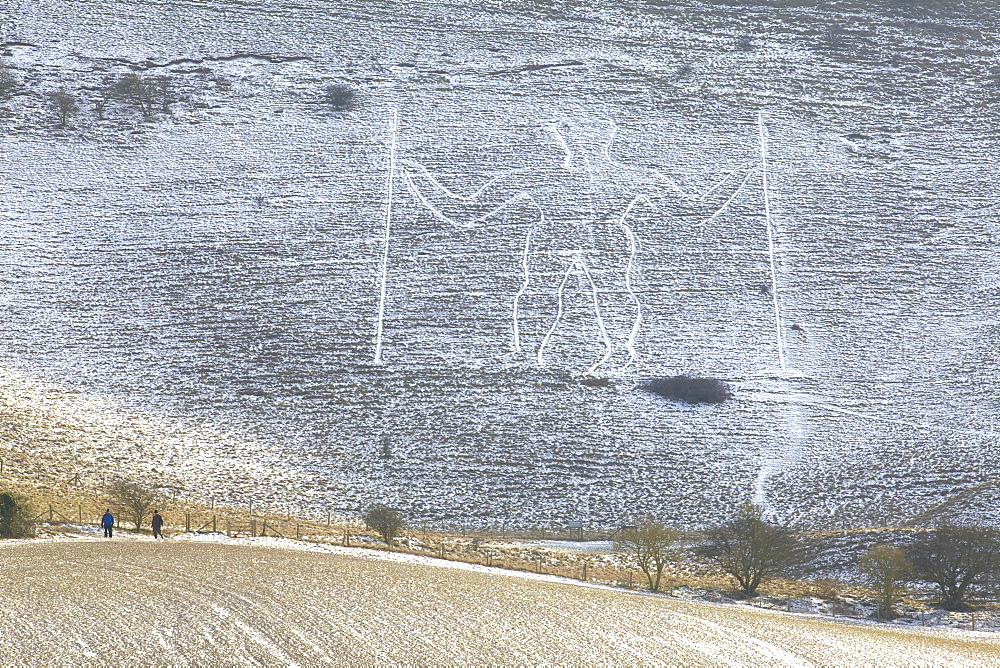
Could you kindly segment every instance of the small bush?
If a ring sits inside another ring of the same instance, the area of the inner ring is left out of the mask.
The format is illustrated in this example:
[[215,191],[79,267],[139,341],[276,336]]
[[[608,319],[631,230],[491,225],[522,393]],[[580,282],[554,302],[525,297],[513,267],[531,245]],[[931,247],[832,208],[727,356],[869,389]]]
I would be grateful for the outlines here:
[[710,378],[694,378],[682,375],[667,378],[655,379],[645,386],[646,390],[665,398],[690,404],[705,403],[722,403],[729,399],[733,396],[729,386],[721,380]]
[[21,538],[33,536],[33,526],[30,507],[22,497],[9,492],[0,493],[0,538]]
[[379,533],[386,544],[391,547],[393,540],[405,526],[405,522],[399,510],[382,505],[376,504],[367,510],[363,517],[365,524],[371,529]]
[[350,109],[353,104],[355,96],[355,92],[349,85],[341,83],[329,84],[324,90],[323,101],[331,108],[336,111],[341,111]]

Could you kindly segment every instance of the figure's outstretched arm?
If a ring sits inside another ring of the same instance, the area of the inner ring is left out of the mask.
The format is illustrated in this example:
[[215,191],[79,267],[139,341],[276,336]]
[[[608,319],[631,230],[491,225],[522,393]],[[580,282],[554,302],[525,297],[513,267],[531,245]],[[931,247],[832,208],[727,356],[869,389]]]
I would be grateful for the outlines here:
[[628,191],[644,194],[647,204],[658,210],[671,210],[679,207],[688,210],[693,208],[704,210],[707,217],[701,225],[708,223],[726,211],[729,205],[743,192],[751,178],[758,172],[757,166],[751,162],[724,171],[705,189],[700,192],[685,190],[673,179],[658,170],[628,167],[620,171],[619,178],[629,181]]
[[496,214],[519,201],[531,199],[530,195],[521,188],[516,173],[498,175],[491,178],[472,194],[463,196],[446,187],[421,164],[412,160],[400,161],[403,177],[411,194],[426,208],[443,221],[460,228],[472,227]]

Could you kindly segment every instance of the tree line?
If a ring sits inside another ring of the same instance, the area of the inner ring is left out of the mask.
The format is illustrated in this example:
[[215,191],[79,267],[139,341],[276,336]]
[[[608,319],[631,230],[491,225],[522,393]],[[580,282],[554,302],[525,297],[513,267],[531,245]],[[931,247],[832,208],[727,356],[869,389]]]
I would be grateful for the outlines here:
[[[688,557],[707,563],[732,578],[739,594],[748,598],[757,596],[760,585],[778,578],[802,578],[811,574],[823,552],[811,538],[779,523],[768,521],[762,507],[750,503],[740,506],[728,520],[696,533],[681,532],[650,517],[625,529],[614,547],[645,575],[649,590],[660,593],[669,565]],[[914,531],[911,539],[900,545],[884,543],[874,545],[858,558],[855,566],[877,596],[879,619],[894,618],[896,605],[908,585],[919,583],[930,585],[942,609],[953,611],[967,610],[973,598],[1000,589],[1000,532],[993,528],[945,525]],[[105,492],[122,517],[140,529],[156,507],[164,501],[158,490],[137,483],[116,481]],[[34,531],[30,506],[24,498],[12,492],[0,492],[0,538],[30,537]],[[365,510],[360,519],[390,547],[407,526],[401,510],[376,503]]]
[[[626,531],[617,545],[646,576],[649,590],[660,591],[664,571],[669,563],[679,560],[684,551],[714,566],[734,580],[740,595],[753,597],[764,582],[778,578],[800,578],[809,574],[822,551],[807,537],[785,526],[767,521],[761,506],[746,504],[739,508],[731,519],[693,536],[687,549],[680,547],[685,535],[653,519],[647,519]],[[895,615],[894,606],[907,585],[917,583],[930,584],[942,609],[953,611],[967,610],[971,599],[1000,587],[1000,532],[992,528],[943,525],[934,528],[914,531],[913,539],[903,545],[877,544],[861,555],[856,564],[859,572],[877,594],[879,619],[888,619]]]

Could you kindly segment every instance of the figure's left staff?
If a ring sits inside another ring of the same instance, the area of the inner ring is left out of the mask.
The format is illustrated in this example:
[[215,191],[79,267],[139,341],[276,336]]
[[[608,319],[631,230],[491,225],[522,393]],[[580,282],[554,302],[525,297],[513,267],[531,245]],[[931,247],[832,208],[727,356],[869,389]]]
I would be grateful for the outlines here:
[[393,195],[393,190],[395,170],[395,154],[397,139],[398,117],[398,110],[394,108],[390,128],[390,139],[389,162],[387,178],[387,196],[385,214],[385,220],[384,243],[381,267],[380,294],[376,330],[374,357],[374,361],[377,365],[382,363],[382,338],[387,286],[387,266],[388,262]]

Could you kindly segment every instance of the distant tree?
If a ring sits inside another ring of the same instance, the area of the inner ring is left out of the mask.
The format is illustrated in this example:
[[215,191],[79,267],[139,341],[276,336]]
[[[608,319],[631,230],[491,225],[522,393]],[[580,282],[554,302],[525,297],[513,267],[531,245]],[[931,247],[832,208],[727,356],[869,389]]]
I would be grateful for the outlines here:
[[60,91],[49,93],[48,97],[53,108],[56,112],[59,118],[59,128],[65,128],[69,119],[79,111],[79,106],[75,96],[61,89]]
[[21,538],[33,535],[33,524],[30,506],[24,498],[12,492],[2,492],[0,496],[0,538]]
[[941,606],[947,610],[966,610],[969,597],[978,590],[996,583],[1000,577],[1000,535],[996,530],[978,527],[961,527],[946,525],[925,532],[907,548],[906,552],[912,564],[915,577],[938,586]]
[[651,591],[656,592],[660,590],[662,575],[666,565],[677,558],[677,552],[674,548],[678,540],[678,532],[655,520],[645,520],[634,527],[626,530],[616,545],[616,549],[629,555],[646,577]]
[[173,87],[173,80],[167,76],[158,76],[148,82],[151,87],[154,100],[159,103],[162,113],[166,114],[170,114],[170,104],[176,101],[174,96]]
[[732,392],[726,383],[717,379],[709,378],[695,378],[681,375],[672,377],[655,379],[649,382],[645,387],[647,391],[669,399],[691,404],[700,403],[721,403],[732,397]]
[[900,548],[888,545],[876,545],[860,557],[859,569],[878,592],[879,600],[878,615],[880,619],[888,619],[893,617],[893,605],[897,596],[911,576],[912,566],[905,552]]
[[368,527],[380,534],[384,542],[391,547],[394,539],[405,526],[405,521],[399,510],[380,504],[376,504],[369,508],[363,515],[363,520]]
[[355,97],[355,91],[349,85],[342,83],[336,83],[326,86],[323,97],[323,101],[334,110],[341,111],[349,109],[353,104]]
[[761,583],[775,577],[792,575],[803,569],[814,558],[810,549],[788,528],[766,522],[763,518],[763,509],[759,506],[748,503],[739,508],[734,518],[723,524],[707,530],[704,534],[705,540],[694,552],[735,578],[745,596],[752,597]]
[[120,481],[114,483],[108,488],[107,493],[122,509],[122,513],[125,518],[135,524],[136,531],[141,529],[145,519],[162,500],[159,490],[133,482],[124,482]]
[[20,82],[11,69],[0,59],[0,100],[9,99],[17,89]]
[[153,121],[153,107],[157,92],[157,85],[153,82],[148,80],[138,73],[130,73],[112,85],[109,90],[109,95],[131,104],[140,110],[145,121]]
[[91,100],[94,107],[94,110],[99,120],[103,120],[107,101],[107,97],[106,94],[100,94]]

